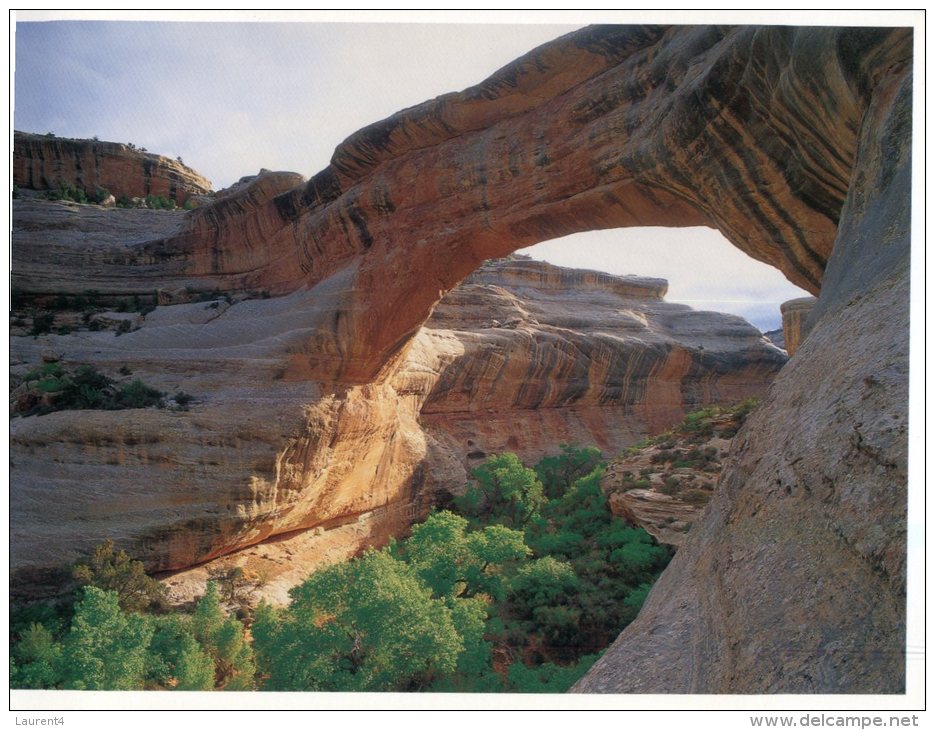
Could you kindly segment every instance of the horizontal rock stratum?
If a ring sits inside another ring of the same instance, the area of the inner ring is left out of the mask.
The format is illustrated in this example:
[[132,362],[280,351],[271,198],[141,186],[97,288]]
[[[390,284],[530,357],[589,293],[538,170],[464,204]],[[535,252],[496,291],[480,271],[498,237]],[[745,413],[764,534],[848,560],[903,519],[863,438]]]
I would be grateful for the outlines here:
[[93,194],[97,188],[104,188],[117,198],[140,198],[150,195],[165,197],[182,206],[190,196],[208,193],[211,189],[211,182],[181,161],[150,153],[127,144],[94,140],[60,138],[50,134],[44,135],[15,131],[14,136],[13,165],[13,183],[19,187],[35,190],[55,189],[67,184],[81,188],[88,194]]
[[[90,414],[69,442],[63,413],[43,416],[13,433],[12,507],[29,511],[43,504],[30,485],[42,478],[50,496],[87,502],[80,536],[67,524],[52,524],[44,537],[72,551],[91,533],[107,538],[121,521],[136,533],[138,554],[215,555],[253,529],[250,540],[269,534],[263,511],[279,503],[278,524],[300,526],[312,510],[325,519],[393,503],[428,476],[399,466],[417,463],[430,451],[413,397],[393,385],[420,344],[416,336],[440,299],[484,261],[539,241],[582,230],[639,225],[713,225],[738,247],[820,297],[806,324],[809,334],[736,439],[716,495],[631,625],[575,689],[587,692],[903,692],[905,685],[905,623],[912,30],[903,28],[690,27],[602,26],[582,29],[536,49],[475,87],[412,107],[355,134],[337,148],[330,166],[291,191],[245,189],[193,213],[176,232],[136,244],[113,266],[145,269],[147,279],[109,286],[126,295],[147,286],[196,292],[268,292],[274,299],[244,301],[236,320],[223,311],[206,326],[143,326],[129,350],[90,341],[67,350],[65,356],[97,362],[129,360],[142,370],[161,352],[163,386],[213,394],[192,416],[141,411],[117,427],[107,414]],[[76,453],[89,464],[111,463],[123,480],[149,488],[121,499],[95,481],[56,478],[55,460],[77,464]],[[171,494],[178,520],[161,532],[142,529]],[[186,374],[184,362],[199,351],[201,377]],[[13,561],[33,559],[24,542],[14,542]],[[221,494],[197,488],[202,481],[225,485]],[[452,476],[464,467],[454,459],[443,462]],[[51,277],[32,264],[32,281]],[[95,276],[110,280],[106,260]],[[15,234],[13,284],[18,283]]]
[[[328,304],[309,292],[229,302],[219,299],[159,307],[142,318],[139,328],[120,336],[109,330],[12,338],[13,377],[38,368],[51,351],[63,364],[88,363],[127,382],[137,378],[169,394],[185,391],[195,398],[189,410],[63,411],[13,420],[11,441],[15,476],[14,571],[22,588],[109,537],[125,542],[155,570],[179,569],[281,533],[321,526],[328,528],[374,513],[374,539],[403,530],[442,493],[462,491],[470,468],[489,454],[511,450],[532,461],[552,452],[562,443],[588,443],[614,453],[647,433],[670,425],[696,405],[762,395],[787,358],[741,318],[664,302],[666,281],[564,269],[533,261],[504,261],[487,264],[444,298],[414,340],[391,378],[365,386],[336,387],[294,378],[290,373],[291,348],[308,334],[304,323]],[[62,203],[29,202],[30,222],[44,205],[55,222]],[[145,211],[117,210],[106,214],[128,226]],[[97,222],[97,210],[71,205],[73,215]],[[57,537],[51,539],[45,526],[53,515]]]

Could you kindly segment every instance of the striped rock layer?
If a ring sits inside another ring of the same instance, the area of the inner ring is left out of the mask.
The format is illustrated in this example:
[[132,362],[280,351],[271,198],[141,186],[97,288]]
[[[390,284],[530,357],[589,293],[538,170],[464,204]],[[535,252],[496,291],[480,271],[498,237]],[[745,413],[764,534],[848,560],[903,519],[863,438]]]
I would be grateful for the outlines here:
[[[328,168],[292,190],[247,202],[233,195],[219,208],[200,208],[177,233],[136,246],[128,260],[145,263],[165,286],[270,292],[280,304],[248,308],[262,328],[262,347],[219,315],[208,339],[203,331],[163,330],[190,339],[165,355],[211,346],[212,376],[247,372],[278,398],[307,403],[301,419],[280,408],[261,455],[248,436],[263,421],[264,409],[218,407],[210,418],[180,419],[173,426],[207,446],[234,444],[245,463],[228,471],[256,470],[249,485],[231,478],[234,499],[218,502],[179,488],[180,515],[196,505],[247,524],[270,499],[283,501],[282,524],[299,524],[311,509],[347,514],[394,500],[394,485],[412,484],[402,465],[417,463],[432,445],[398,419],[417,425],[418,413],[393,386],[435,304],[483,261],[542,240],[588,229],[642,225],[715,226],[747,254],[773,265],[819,298],[807,321],[809,336],[773,384],[764,404],[738,435],[719,490],[634,622],[575,689],[587,692],[903,692],[905,638],[909,237],[913,33],[903,28],[689,27],[606,26],[583,29],[534,50],[475,87],[415,106],[360,131],[339,146]],[[200,518],[172,538],[178,550],[207,557],[222,550]],[[160,342],[145,326],[136,341],[141,360]],[[210,458],[185,464],[192,475],[218,473]],[[124,440],[113,447],[139,461],[140,448]],[[116,505],[87,518],[103,527]],[[95,342],[88,357],[108,352]],[[286,358],[268,358],[269,345]]]
[[117,198],[142,198],[148,195],[160,196],[173,200],[181,207],[191,196],[209,193],[212,183],[180,161],[154,154],[120,143],[64,138],[15,131],[14,136],[13,163],[13,183],[19,187],[35,190],[55,189],[65,185],[78,186],[91,196],[99,188],[104,188]]

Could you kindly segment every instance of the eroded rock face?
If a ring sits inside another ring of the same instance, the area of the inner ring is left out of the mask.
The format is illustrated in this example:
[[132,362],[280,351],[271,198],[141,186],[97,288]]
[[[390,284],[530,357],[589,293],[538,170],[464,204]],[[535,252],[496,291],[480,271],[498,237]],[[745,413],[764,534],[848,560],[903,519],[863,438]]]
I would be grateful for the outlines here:
[[699,519],[717,487],[723,459],[729,455],[732,439],[755,404],[752,398],[733,409],[709,409],[695,412],[688,420],[641,445],[634,446],[609,462],[601,482],[612,512],[635,526],[643,528],[661,543],[677,547],[683,544],[694,523]]
[[894,65],[879,71],[870,107],[865,115],[854,173],[822,293],[810,316],[811,333],[774,383],[766,403],[749,420],[722,475],[720,490],[650,595],[639,616],[575,688],[578,692],[859,692],[896,693],[905,691],[907,446],[910,215],[911,103],[912,75],[907,65]]
[[[334,303],[336,314],[324,322],[295,363],[311,378],[366,383],[381,375],[419,327],[436,301],[483,261],[537,242],[581,230],[638,225],[714,225],[745,252],[782,270],[794,283],[817,293],[853,169],[858,132],[879,72],[911,58],[911,33],[905,30],[765,27],[657,27],[605,26],[584,29],[538,48],[475,87],[418,105],[358,132],[337,148],[330,166],[302,186],[252,211],[236,226],[218,226],[198,236],[179,236],[160,247],[160,256],[185,262],[192,274],[221,277],[228,284],[283,293],[351,272],[348,288]],[[244,236],[244,230],[262,230],[263,240]]]
[[211,188],[211,182],[178,160],[144,152],[120,143],[53,137],[16,131],[14,135],[13,182],[21,188],[44,190],[58,188],[64,184],[77,186],[92,195],[97,188],[104,188],[118,198],[144,197],[151,194],[173,200],[181,207],[190,196],[208,193]]
[[[271,292],[278,305],[243,302],[256,325],[246,333],[232,306],[210,326],[171,324],[126,335],[126,345],[169,388],[179,379],[179,362],[199,358],[210,373],[197,383],[213,406],[209,417],[148,412],[135,422],[145,437],[176,428],[191,448],[170,451],[121,438],[94,417],[72,424],[49,415],[41,426],[13,424],[13,501],[22,514],[37,519],[42,503],[62,502],[105,537],[116,516],[144,524],[152,491],[179,494],[179,528],[150,537],[152,562],[168,534],[178,555],[216,555],[233,534],[264,536],[263,508],[278,503],[280,524],[301,527],[309,510],[342,515],[395,500],[421,480],[447,477],[397,467],[437,447],[416,428],[421,392],[398,392],[392,385],[435,303],[484,260],[536,242],[584,229],[636,225],[713,225],[739,247],[821,297],[809,317],[810,335],[743,433],[720,489],[635,621],[578,686],[579,691],[646,692],[899,692],[904,682],[906,443],[912,31],[906,28],[590,27],[542,46],[475,87],[413,107],[351,136],[336,152],[331,165],[303,186],[242,208],[217,208],[203,229],[191,217],[184,230],[141,246],[138,254],[177,284]],[[133,496],[86,478],[77,454],[96,464],[130,459],[140,484]],[[102,363],[129,355],[93,337],[63,349],[65,356]],[[234,444],[244,462],[220,466],[201,456],[203,447]],[[226,527],[218,534],[183,521],[193,504]],[[211,481],[230,468],[229,499],[209,498]],[[74,533],[58,523],[48,529],[61,546],[75,546]],[[20,532],[12,543],[30,547],[25,560],[36,560],[44,547]],[[664,374],[681,374],[690,363],[678,356]],[[225,373],[257,378],[257,393]],[[461,464],[438,459],[439,469],[455,475]],[[97,427],[94,438],[68,435]]]
[[791,356],[796,352],[807,334],[806,323],[809,315],[817,302],[816,297],[805,297],[786,301],[781,305],[782,323],[782,336],[787,352]]
[[[142,318],[140,328],[118,337],[110,330],[12,339],[13,375],[39,367],[44,353],[55,350],[63,363],[88,362],[125,383],[137,378],[171,395],[181,391],[195,397],[189,410],[76,411],[13,419],[11,443],[14,467],[14,571],[20,584],[66,563],[108,536],[128,546],[154,570],[179,569],[277,535],[318,526],[329,531],[365,519],[365,529],[343,530],[357,544],[340,548],[329,539],[331,553],[342,554],[402,532],[443,493],[463,490],[470,469],[487,454],[510,450],[534,461],[566,442],[596,444],[611,453],[681,418],[685,410],[710,401],[738,400],[762,393],[786,359],[743,319],[664,302],[665,281],[563,269],[528,260],[489,263],[441,302],[392,377],[382,383],[328,389],[290,375],[291,348],[307,336],[306,322],[329,303],[305,291],[281,298],[197,302],[159,307]],[[52,505],[59,505],[58,538],[50,541],[39,526],[49,521]]]
[[559,443],[593,444],[612,456],[649,433],[656,433],[677,423],[686,412],[707,403],[735,403],[760,394],[786,360],[783,353],[768,343],[757,330],[739,317],[700,311],[663,301],[666,281],[564,269],[533,261],[509,261],[484,266],[443,299],[415,339],[409,356],[393,381],[398,392],[418,389],[427,367],[432,374],[420,418],[426,430],[475,463],[489,454],[512,450],[531,463],[552,453]]

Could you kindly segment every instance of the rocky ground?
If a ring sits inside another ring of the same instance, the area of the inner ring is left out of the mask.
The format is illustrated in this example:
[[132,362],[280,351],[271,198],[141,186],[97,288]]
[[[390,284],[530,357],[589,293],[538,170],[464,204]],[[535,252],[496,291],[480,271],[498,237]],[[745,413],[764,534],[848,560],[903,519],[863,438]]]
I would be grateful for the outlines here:
[[661,543],[676,546],[681,545],[690,529],[712,497],[719,481],[722,462],[729,454],[733,438],[757,402],[752,399],[731,407],[711,407],[694,412],[676,426],[629,448],[619,457],[610,461],[601,486],[608,495],[612,511],[629,522],[646,530]]

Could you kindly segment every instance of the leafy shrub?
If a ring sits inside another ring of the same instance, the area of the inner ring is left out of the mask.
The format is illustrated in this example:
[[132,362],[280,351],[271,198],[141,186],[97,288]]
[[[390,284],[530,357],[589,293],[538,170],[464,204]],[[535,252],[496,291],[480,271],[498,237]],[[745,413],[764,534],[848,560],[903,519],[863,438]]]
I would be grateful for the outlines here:
[[90,202],[97,204],[101,204],[111,195],[110,191],[105,188],[101,187],[96,187],[94,194],[89,197]]
[[662,463],[671,462],[675,458],[676,452],[664,449],[653,453],[650,458],[652,463]]
[[676,477],[671,476],[665,478],[663,484],[659,489],[660,492],[667,495],[672,496],[678,493],[680,485],[680,480]]
[[700,489],[689,489],[680,494],[679,497],[684,501],[691,504],[704,504],[708,502],[711,496],[710,492]]
[[545,606],[552,606],[570,601],[580,588],[580,581],[570,563],[560,561],[551,556],[545,556],[530,563],[519,570],[510,585],[511,595],[523,612],[531,616],[536,609]]
[[582,657],[576,664],[564,666],[553,663],[544,663],[530,668],[521,662],[516,662],[511,665],[508,671],[508,681],[507,690],[522,693],[564,693],[571,689],[572,685],[586,673],[599,657],[599,653]]
[[81,365],[73,373],[69,373],[58,363],[52,363],[30,372],[24,378],[39,392],[50,396],[43,404],[27,411],[25,415],[42,414],[60,410],[77,410],[94,409],[115,410],[133,408],[162,407],[164,394],[137,379],[130,383],[118,386],[108,377],[89,365]]
[[47,190],[46,197],[50,200],[68,200],[79,203],[85,204],[89,201],[85,190],[71,183],[62,183],[58,188]]
[[140,611],[153,606],[162,606],[166,592],[163,585],[146,574],[142,562],[132,559],[124,550],[116,551],[113,540],[108,540],[96,547],[91,556],[75,564],[72,571],[72,577],[80,587],[92,586],[105,591],[114,591],[122,609],[132,611]]
[[153,194],[148,194],[145,198],[146,207],[152,209],[173,210],[177,207],[175,201],[166,197]]
[[140,379],[135,379],[131,383],[121,386],[115,395],[114,402],[117,408],[145,408],[162,405],[163,393],[151,387],[146,385]]
[[24,376],[24,380],[29,381],[36,381],[45,378],[60,378],[66,374],[61,364],[57,362],[45,363],[42,367],[29,372]]
[[30,333],[31,335],[36,336],[51,332],[54,319],[54,315],[50,313],[43,313],[37,314],[33,317]]

